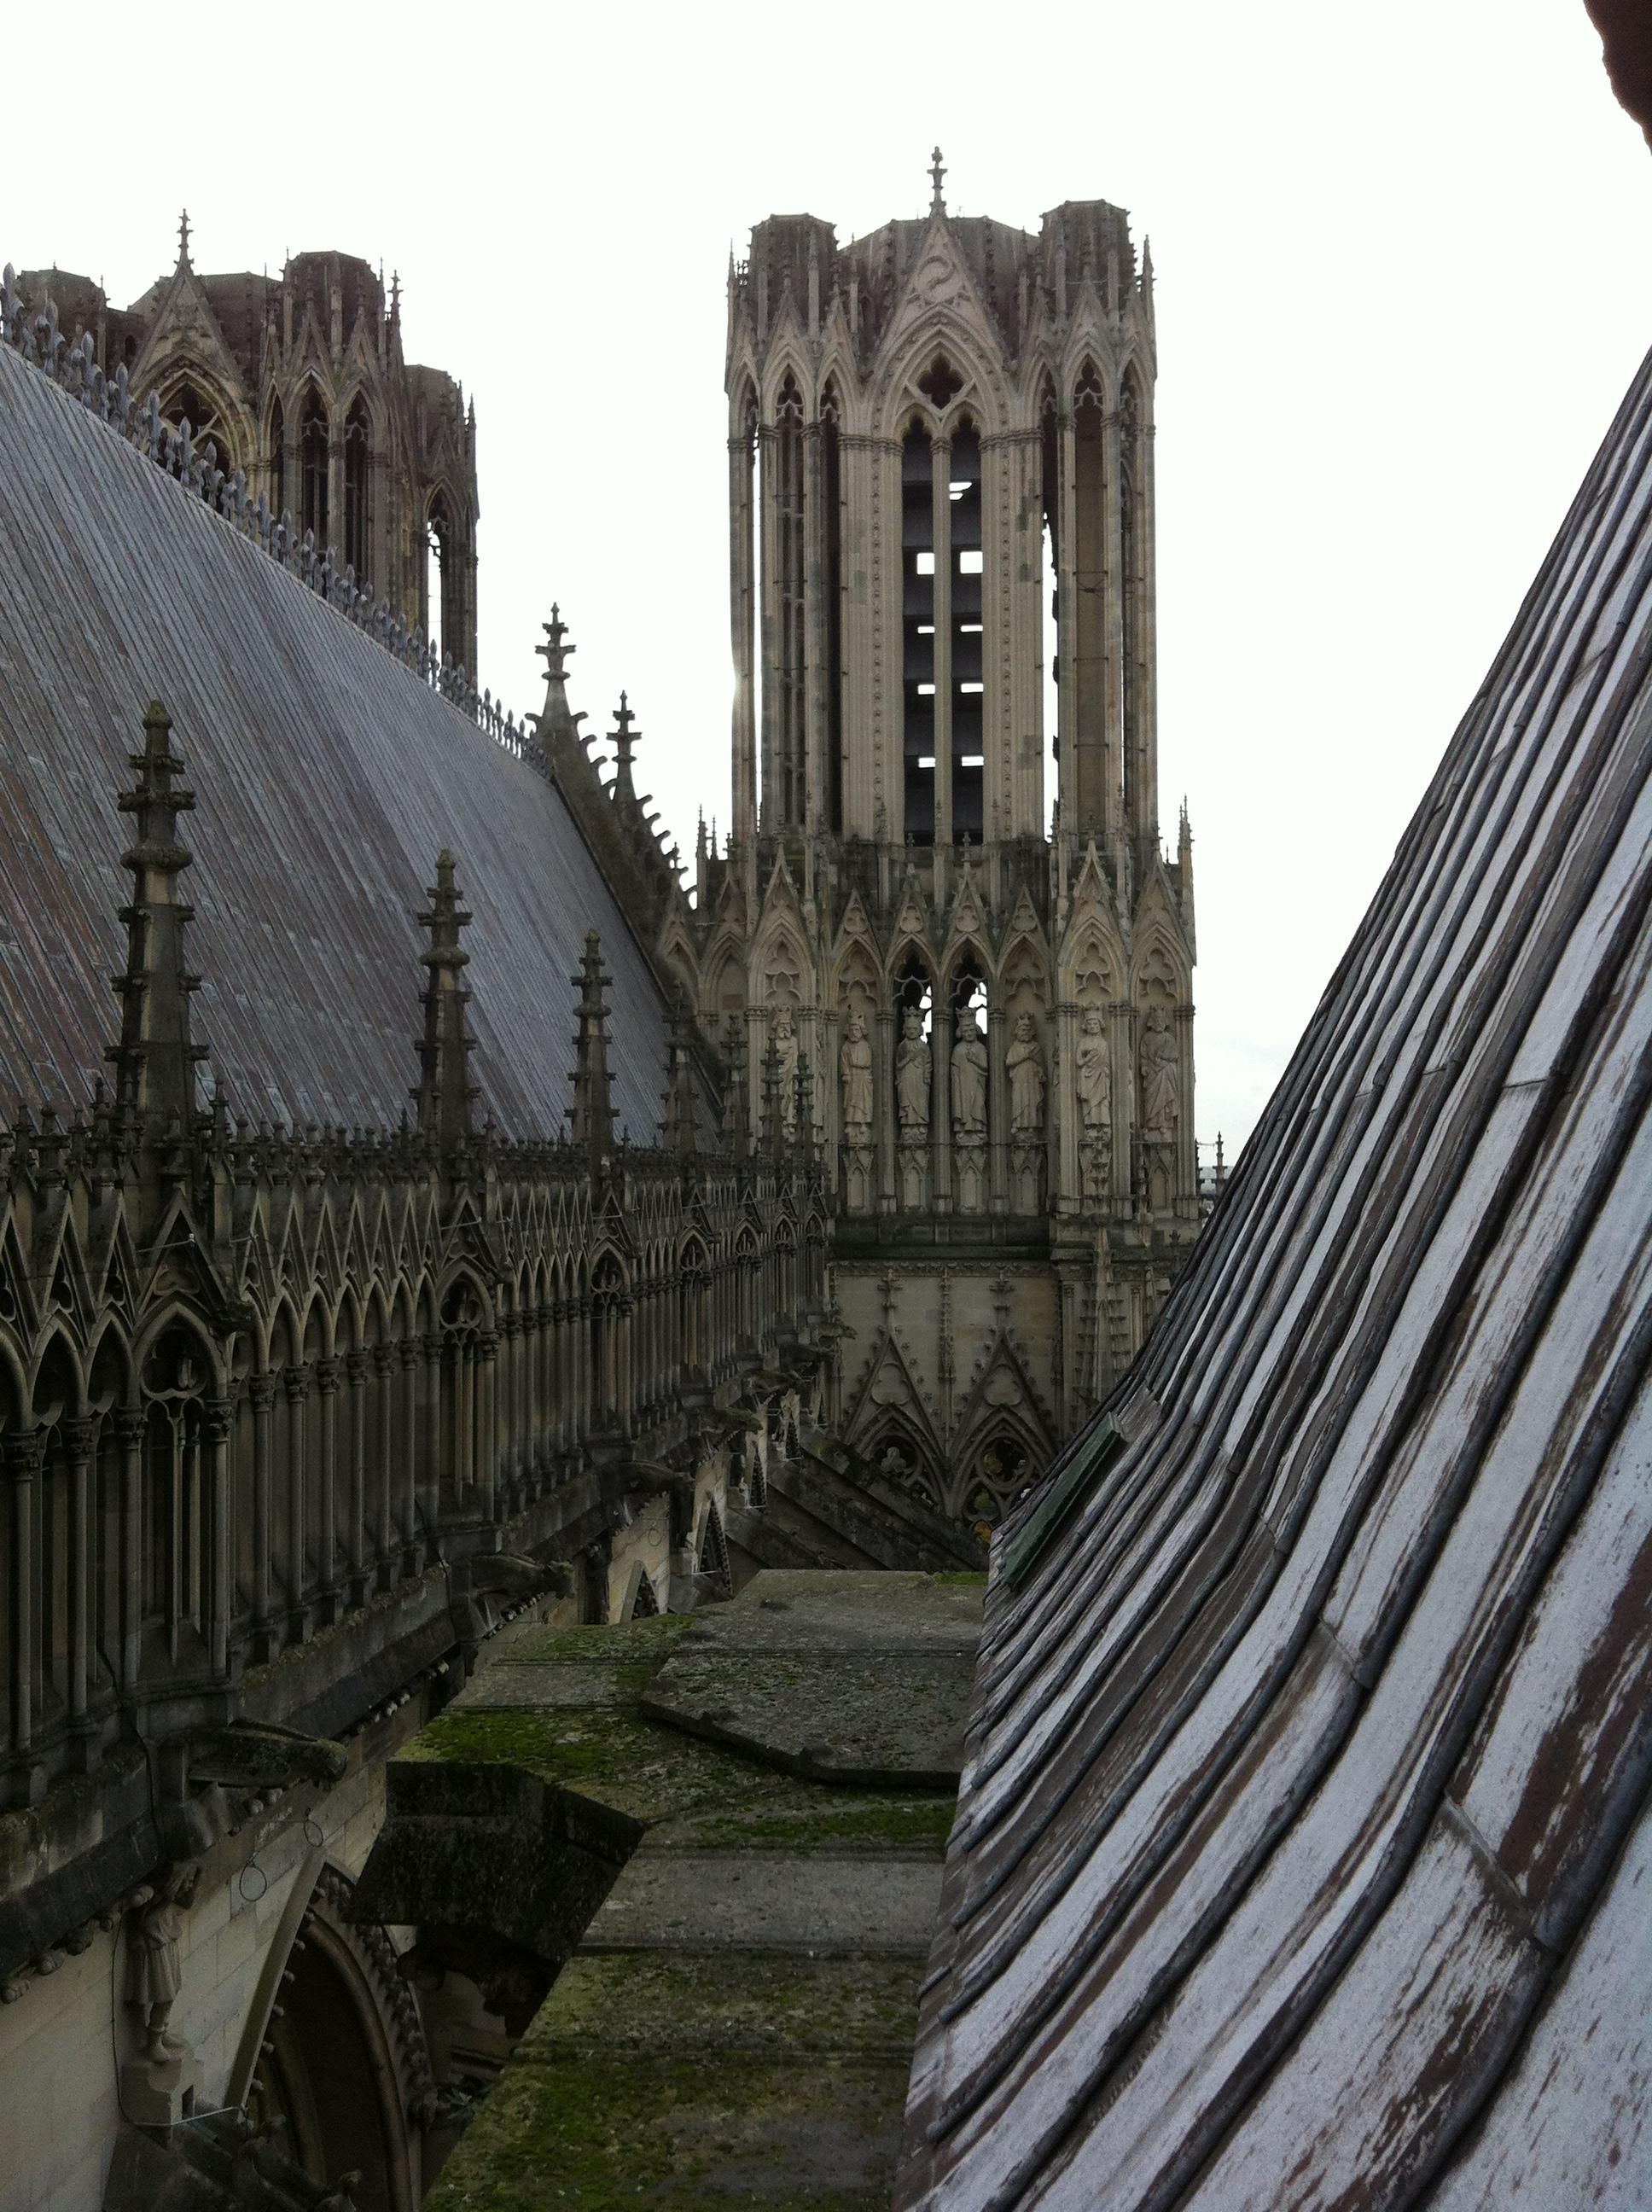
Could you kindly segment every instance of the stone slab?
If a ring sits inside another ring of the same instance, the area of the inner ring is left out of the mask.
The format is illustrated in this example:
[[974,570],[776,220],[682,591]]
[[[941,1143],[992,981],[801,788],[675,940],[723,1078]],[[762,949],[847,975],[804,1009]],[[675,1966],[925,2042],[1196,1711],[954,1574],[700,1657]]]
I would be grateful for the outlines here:
[[636,1667],[547,1661],[524,1661],[483,1667],[451,1704],[450,1710],[556,1710],[632,1707],[635,1705],[640,1680]]
[[671,2208],[671,2212],[724,2212],[734,2204],[782,2212],[887,2212],[895,2178],[909,2062],[821,2059],[801,2068],[788,2057],[731,2063],[724,2052],[613,2061],[598,2052],[562,2065],[507,2066],[425,2202],[425,2212],[542,2212],[549,2206]]
[[906,1953],[877,1957],[671,1949],[653,1952],[583,1952],[564,1968],[513,2056],[517,2063],[562,2065],[600,2050],[615,2057],[650,2057],[681,2052],[767,2053],[896,2060],[909,2064],[925,1962]]
[[788,1649],[759,1653],[680,1648],[653,1679],[641,1702],[644,1714],[755,1754],[806,1778],[859,1784],[957,1789],[975,1680],[974,1650],[938,1648],[820,1654]]
[[796,1951],[816,1956],[840,1954],[926,1956],[933,1937],[941,1892],[942,1864],[932,1859],[761,1854],[699,1854],[664,1850],[635,1855],[589,1923],[582,1953],[664,1948]]

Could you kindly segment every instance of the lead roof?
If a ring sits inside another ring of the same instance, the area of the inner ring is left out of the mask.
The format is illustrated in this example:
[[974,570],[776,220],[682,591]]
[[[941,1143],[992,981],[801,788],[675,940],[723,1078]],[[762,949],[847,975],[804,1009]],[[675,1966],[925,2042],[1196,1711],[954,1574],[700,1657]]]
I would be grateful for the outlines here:
[[637,1142],[654,1139],[667,1051],[664,1004],[649,964],[555,788],[9,349],[0,354],[0,817],[7,848],[0,879],[0,1119],[21,1103],[83,1106],[118,1023],[109,978],[123,959],[126,826],[115,810],[149,699],[165,703],[198,806],[186,819],[191,961],[203,978],[192,1019],[234,1113],[301,1124],[394,1126],[416,1080],[423,934],[416,923],[440,848],[452,848],[465,905],[478,1107],[511,1136],[559,1133],[570,1098],[576,971],[587,929],[597,929],[609,969],[616,1114]]

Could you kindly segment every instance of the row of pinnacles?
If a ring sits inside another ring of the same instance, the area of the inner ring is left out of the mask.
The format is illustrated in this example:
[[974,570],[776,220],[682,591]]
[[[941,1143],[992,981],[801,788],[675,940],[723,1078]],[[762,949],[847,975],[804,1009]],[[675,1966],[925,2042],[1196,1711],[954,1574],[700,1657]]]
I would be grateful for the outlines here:
[[422,1018],[411,1115],[383,1130],[252,1127],[216,1090],[200,1105],[197,1070],[209,1048],[194,1033],[180,817],[193,807],[163,708],[151,706],[121,806],[133,830],[112,1084],[70,1121],[43,1103],[0,1134],[0,1451],[9,1476],[1,1771],[6,1802],[34,1802],[55,1774],[88,1771],[135,1711],[155,1735],[215,1711],[243,1675],[388,1593],[416,1591],[421,1579],[546,1546],[597,1577],[640,1496],[670,1498],[674,1556],[695,1557],[694,1470],[732,1438],[749,1454],[753,1421],[726,1408],[754,1372],[812,1365],[808,1339],[825,1315],[825,1195],[820,1159],[780,1109],[774,1056],[764,1072],[763,1143],[749,1143],[742,1071],[735,1069],[723,1145],[708,1115],[704,1053],[680,1004],[669,1024],[662,1142],[640,1146],[616,1130],[601,949],[591,933],[579,974],[569,1130],[508,1137],[476,1120],[464,909],[451,855],[440,854],[424,913]]

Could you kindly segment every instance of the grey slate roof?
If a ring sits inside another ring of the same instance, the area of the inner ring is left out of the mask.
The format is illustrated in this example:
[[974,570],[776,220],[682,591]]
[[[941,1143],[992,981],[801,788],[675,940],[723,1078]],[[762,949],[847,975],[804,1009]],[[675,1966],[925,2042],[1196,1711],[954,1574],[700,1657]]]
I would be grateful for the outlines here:
[[[1005,1563],[1030,1505],[997,1544],[972,1734],[912,2083],[899,2206],[1228,2211],[1424,2205],[1460,2212],[1652,2203],[1652,360],[1640,374],[1487,681],[1456,735],[1210,1225],[1112,1412],[1128,1437],[1017,1589]],[[1096,1425],[1070,1447],[1069,1466],[1099,1450]]]
[[203,978],[193,1018],[234,1112],[306,1123],[393,1125],[416,1079],[423,934],[416,922],[441,847],[452,848],[472,925],[466,933],[479,1107],[512,1136],[556,1133],[569,1101],[576,968],[587,928],[597,928],[610,970],[617,1115],[638,1142],[655,1138],[665,1064],[664,1006],[650,969],[556,792],[389,654],[14,353],[0,349],[0,1120],[22,1098],[82,1105],[118,1024],[108,978],[122,960],[126,826],[115,808],[149,699],[165,703],[198,806],[188,820],[192,962]]

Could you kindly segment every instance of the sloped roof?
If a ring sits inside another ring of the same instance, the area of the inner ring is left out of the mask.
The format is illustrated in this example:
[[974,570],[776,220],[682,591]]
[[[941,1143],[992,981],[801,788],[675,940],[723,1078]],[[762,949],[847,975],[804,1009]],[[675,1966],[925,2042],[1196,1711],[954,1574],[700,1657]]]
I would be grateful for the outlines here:
[[234,1112],[301,1123],[393,1126],[416,1079],[423,933],[416,923],[440,848],[451,848],[472,923],[465,935],[479,1108],[511,1136],[556,1133],[570,1099],[576,970],[587,929],[596,928],[616,984],[610,994],[617,1115],[640,1143],[654,1139],[665,1074],[665,1012],[653,973],[557,792],[394,658],[6,347],[0,349],[0,1118],[20,1100],[82,1105],[119,1024],[109,978],[123,960],[127,826],[115,809],[149,700],[165,703],[198,806],[187,819],[192,963],[203,978],[192,1017]]
[[1463,721],[1160,1323],[1110,1411],[1127,1438],[1105,1462],[1099,1423],[1069,1448],[1067,1468],[1096,1462],[1070,1518],[1016,1589],[1005,1564],[1037,1501],[998,1540],[967,1765],[909,2101],[900,2206],[1169,2209],[1641,2205],[1652,2199],[1652,360],[1643,368],[1480,694]]

